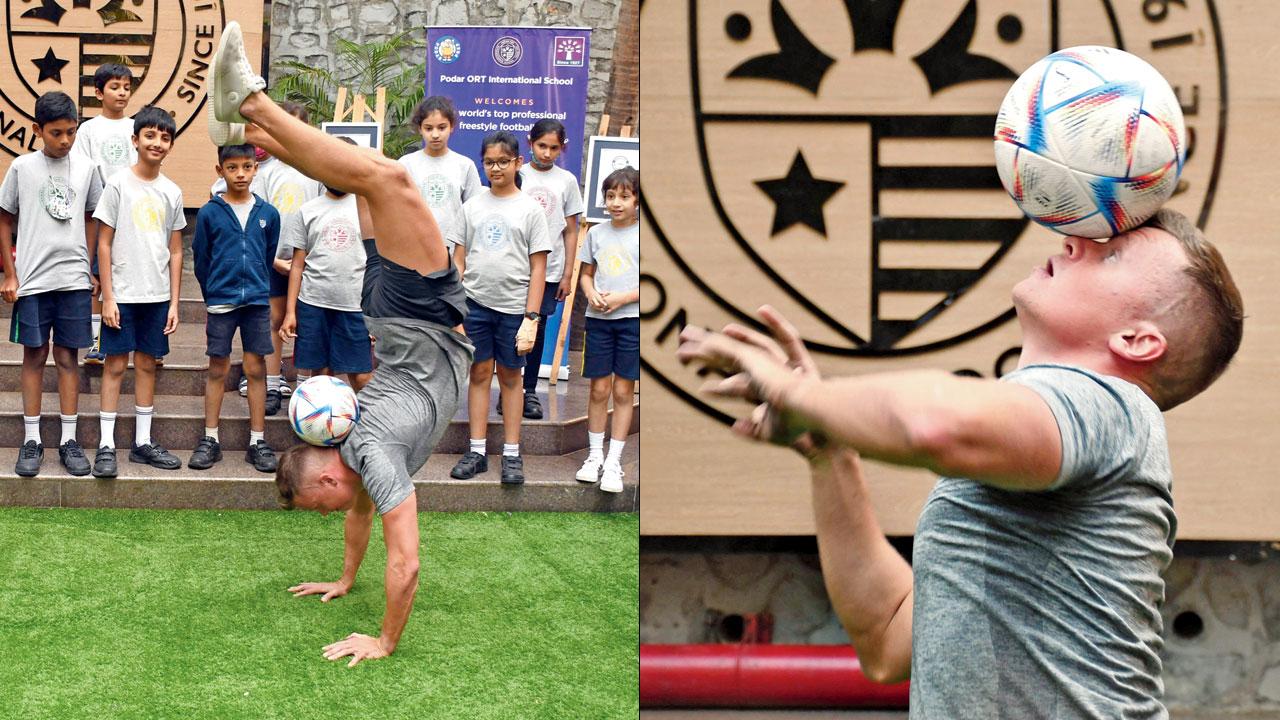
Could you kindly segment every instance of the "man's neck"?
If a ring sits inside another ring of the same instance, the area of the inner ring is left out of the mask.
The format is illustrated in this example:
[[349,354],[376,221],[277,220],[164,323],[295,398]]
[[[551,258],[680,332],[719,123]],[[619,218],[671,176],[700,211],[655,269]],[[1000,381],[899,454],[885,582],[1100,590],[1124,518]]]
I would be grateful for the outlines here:
[[223,198],[226,202],[234,204],[244,204],[250,202],[252,199],[252,193],[246,190],[245,192],[239,194],[235,193],[230,190],[228,190],[223,193]]
[[141,159],[131,167],[131,170],[137,178],[146,181],[154,181],[160,175],[161,167],[159,163],[152,164]]

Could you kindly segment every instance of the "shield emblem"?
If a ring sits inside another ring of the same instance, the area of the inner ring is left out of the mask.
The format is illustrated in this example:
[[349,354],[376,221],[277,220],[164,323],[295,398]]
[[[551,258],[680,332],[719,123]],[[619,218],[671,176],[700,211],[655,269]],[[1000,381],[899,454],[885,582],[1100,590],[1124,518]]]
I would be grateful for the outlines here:
[[[125,65],[133,71],[135,88],[142,84],[150,67],[157,30],[158,0],[110,0],[106,2],[82,0],[6,0],[6,19],[8,30],[7,68],[0,69],[17,77],[33,98],[51,91],[63,91],[76,100],[85,116],[95,116],[101,106],[94,93],[93,73],[101,65],[113,62]],[[31,101],[24,98],[5,97],[15,107],[31,107]]]
[[[1005,194],[995,170],[991,141],[996,109],[1021,70],[1063,44],[1122,44],[1109,4],[995,0],[915,3],[850,0],[842,4],[741,1],[728,3],[690,3],[693,99],[701,166],[718,216],[732,242],[775,286],[810,313],[807,341],[813,350],[845,355],[897,355],[942,347],[979,334],[1012,318],[1008,281],[986,289],[983,282],[1025,236],[1052,234],[1028,222]],[[947,313],[964,302],[968,320],[947,321]]]

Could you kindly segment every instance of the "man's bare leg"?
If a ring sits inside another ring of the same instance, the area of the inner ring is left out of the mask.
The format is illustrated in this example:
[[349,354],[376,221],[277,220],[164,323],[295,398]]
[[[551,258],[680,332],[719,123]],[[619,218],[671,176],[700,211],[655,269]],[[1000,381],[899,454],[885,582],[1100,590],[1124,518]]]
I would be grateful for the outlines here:
[[425,275],[448,267],[447,252],[438,226],[407,171],[402,165],[374,151],[353,146],[304,123],[283,110],[262,92],[254,92],[240,107],[240,113],[252,122],[246,128],[246,140],[324,184],[362,196],[367,202],[376,233],[378,253],[384,258]]

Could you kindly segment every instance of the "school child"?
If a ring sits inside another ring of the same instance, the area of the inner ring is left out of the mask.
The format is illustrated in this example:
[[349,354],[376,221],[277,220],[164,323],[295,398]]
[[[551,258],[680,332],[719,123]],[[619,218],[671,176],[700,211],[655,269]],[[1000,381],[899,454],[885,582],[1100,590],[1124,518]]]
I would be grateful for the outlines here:
[[171,150],[177,128],[171,115],[159,108],[147,105],[135,115],[132,142],[139,158],[131,168],[114,174],[106,183],[94,216],[99,222],[97,245],[103,301],[103,327],[100,347],[106,359],[101,388],[100,441],[93,467],[95,478],[115,478],[118,471],[114,433],[120,391],[131,351],[134,357],[136,424],[128,461],[165,469],[180,469],[182,461],[151,438],[157,360],[169,352],[168,336],[177,330],[183,252],[181,230],[186,226],[181,189],[161,173],[161,165]]
[[[102,191],[100,176],[93,163],[69,156],[80,121],[76,105],[67,94],[54,91],[40,96],[35,104],[34,131],[43,144],[40,151],[14,158],[0,186],[0,258],[5,276],[0,285],[0,298],[14,304],[9,340],[24,346],[21,379],[25,436],[14,470],[19,476],[34,477],[40,470],[44,450],[40,435],[41,392],[51,333],[58,380],[61,428],[58,459],[71,475],[88,475],[91,467],[76,437],[78,390],[77,350],[92,346],[91,297],[97,293],[97,284],[90,271],[89,257],[91,217]],[[18,250],[15,261],[11,234],[16,215]]]
[[[579,255],[581,260],[580,285],[587,302],[583,376],[591,379],[588,413],[589,455],[575,477],[581,482],[600,482],[600,490],[617,493],[623,490],[621,459],[632,421],[635,383],[639,378],[639,172],[629,166],[611,173],[602,184],[606,208],[610,214],[610,222],[591,227]],[[611,395],[613,399],[612,431],[608,457],[603,454],[603,439]]]
[[[101,114],[85,121],[78,129],[72,151],[73,156],[96,164],[104,184],[119,171],[133,166],[137,161],[137,152],[133,143],[133,120],[125,112],[133,92],[133,76],[129,67],[116,63],[107,63],[98,67],[94,74],[95,97],[101,104]],[[92,298],[92,328],[94,344],[83,359],[86,365],[101,365],[105,358],[99,347],[101,323],[102,299],[96,292]],[[99,278],[97,253],[91,253],[92,275]]]
[[515,184],[521,161],[518,139],[509,132],[499,131],[488,135],[481,144],[482,162],[490,182],[490,191],[479,193],[464,205],[462,215],[453,227],[454,260],[462,274],[468,309],[464,330],[476,349],[470,376],[468,402],[470,449],[451,470],[452,478],[467,479],[487,470],[486,441],[490,387],[496,363],[503,413],[504,438],[501,481],[510,484],[524,483],[523,463],[519,450],[522,405],[521,377],[526,355],[534,344],[545,283],[546,259],[551,247],[544,210]]
[[[564,147],[566,138],[564,124],[552,118],[544,118],[533,125],[529,134],[530,163],[521,167],[522,191],[537,201],[545,212],[552,249],[547,261],[546,282],[539,312],[544,318],[556,312],[557,304],[569,294],[573,265],[577,247],[578,217],[584,210],[579,182],[574,174],[555,164]],[[546,321],[539,323],[534,345],[528,357],[523,377],[524,398],[523,418],[541,419],[544,415],[536,390],[545,343]]]
[[270,326],[269,283],[280,232],[280,220],[277,210],[249,190],[257,167],[253,145],[242,144],[219,147],[217,171],[227,183],[227,190],[212,199],[199,210],[192,248],[196,279],[200,284],[208,313],[206,323],[209,364],[205,393],[205,428],[187,467],[204,470],[222,459],[218,426],[226,376],[229,370],[232,337],[238,328],[243,351],[243,371],[249,379],[250,437],[245,460],[261,472],[275,472],[277,461],[273,449],[265,442],[265,359],[273,350]]
[[458,118],[454,104],[447,96],[428,96],[419,103],[411,117],[411,124],[417,128],[423,140],[423,148],[398,159],[406,167],[440,228],[442,235],[447,240],[452,236],[450,231],[461,212],[462,205],[482,189],[475,163],[463,155],[450,149],[448,143],[451,133],[457,126]]

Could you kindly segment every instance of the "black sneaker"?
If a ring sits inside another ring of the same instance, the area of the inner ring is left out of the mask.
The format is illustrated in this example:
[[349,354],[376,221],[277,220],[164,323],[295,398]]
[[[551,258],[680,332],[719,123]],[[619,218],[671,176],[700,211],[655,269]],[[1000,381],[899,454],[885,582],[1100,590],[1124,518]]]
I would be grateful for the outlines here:
[[16,474],[23,477],[35,477],[39,472],[43,456],[43,445],[33,441],[26,441],[20,449],[18,459],[15,466]]
[[222,459],[220,443],[208,435],[199,440],[187,466],[192,469],[203,470],[211,467]]
[[245,460],[250,464],[258,471],[266,473],[272,473],[276,471],[277,467],[277,459],[273,450],[267,444],[264,440],[260,440],[255,443],[252,443],[246,451]]
[[105,447],[100,447],[96,453],[92,473],[94,477],[108,479],[117,477],[118,471],[116,452],[115,448]]
[[72,476],[84,476],[90,474],[91,466],[80,445],[74,438],[59,446],[59,458],[61,463]]
[[544,415],[542,407],[536,393],[526,392],[524,396],[523,417],[527,419],[542,419]]
[[281,407],[281,395],[277,387],[274,389],[268,389],[266,393],[265,412],[265,416],[275,416],[279,411]]
[[523,461],[521,456],[507,456],[503,455],[502,459],[501,482],[505,484],[523,484],[525,480],[523,469]]
[[134,445],[129,455],[129,462],[146,464],[161,469],[177,469],[182,467],[180,459],[154,442],[140,446]]
[[487,456],[480,453],[472,452],[467,452],[455,465],[450,473],[451,477],[457,479],[470,479],[475,477],[479,473],[487,472],[488,468]]

